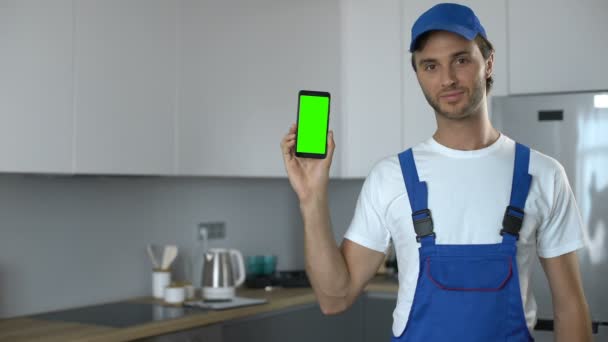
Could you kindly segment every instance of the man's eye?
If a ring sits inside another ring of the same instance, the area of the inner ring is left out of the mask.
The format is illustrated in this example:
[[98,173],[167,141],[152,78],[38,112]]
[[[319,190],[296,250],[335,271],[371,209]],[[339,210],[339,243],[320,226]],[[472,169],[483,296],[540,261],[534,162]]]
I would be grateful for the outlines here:
[[424,70],[429,71],[431,71],[435,69],[435,65],[431,64],[427,64],[426,66],[425,64]]
[[468,62],[469,61],[465,58],[458,58],[457,60],[457,64],[464,64]]

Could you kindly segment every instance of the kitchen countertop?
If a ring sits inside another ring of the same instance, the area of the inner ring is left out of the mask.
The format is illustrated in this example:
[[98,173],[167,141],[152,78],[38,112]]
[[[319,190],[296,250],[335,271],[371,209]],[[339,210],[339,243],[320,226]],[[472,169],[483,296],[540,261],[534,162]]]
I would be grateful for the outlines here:
[[[311,288],[274,288],[270,291],[242,288],[237,291],[238,295],[243,297],[260,298],[268,298],[268,303],[259,305],[216,311],[207,311],[178,318],[154,322],[122,328],[36,319],[27,316],[16,318],[0,320],[0,341],[9,341],[13,342],[32,341],[64,342],[69,341],[125,341],[175,332],[208,325],[234,319],[246,317],[305,304],[314,303],[316,299]],[[382,277],[375,277],[366,288],[365,292],[377,292],[396,293],[398,289],[397,281]],[[128,302],[151,303],[161,303],[149,297],[129,299]]]

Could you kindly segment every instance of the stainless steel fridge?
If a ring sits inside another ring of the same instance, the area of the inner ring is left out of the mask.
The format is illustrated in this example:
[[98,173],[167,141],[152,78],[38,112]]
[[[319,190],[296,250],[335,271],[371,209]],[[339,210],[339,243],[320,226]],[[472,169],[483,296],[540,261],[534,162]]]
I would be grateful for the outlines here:
[[[510,137],[558,160],[565,168],[583,219],[586,247],[577,252],[580,262],[584,288],[592,316],[595,341],[608,341],[608,268],[608,107],[608,93],[579,93],[546,95],[496,97],[492,99],[490,114],[491,120],[498,129]],[[537,342],[553,341],[552,323],[553,317],[550,291],[542,268],[537,261],[532,273],[532,284],[538,306],[539,323],[533,333]]]

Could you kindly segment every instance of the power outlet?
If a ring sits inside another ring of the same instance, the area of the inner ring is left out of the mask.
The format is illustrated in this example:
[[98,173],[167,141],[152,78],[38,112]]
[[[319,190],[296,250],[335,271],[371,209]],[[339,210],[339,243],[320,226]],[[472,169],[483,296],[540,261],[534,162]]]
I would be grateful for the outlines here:
[[207,233],[207,237],[209,240],[214,239],[224,239],[226,234],[225,229],[225,222],[202,222],[198,224],[198,239],[202,241],[204,234],[205,229]]

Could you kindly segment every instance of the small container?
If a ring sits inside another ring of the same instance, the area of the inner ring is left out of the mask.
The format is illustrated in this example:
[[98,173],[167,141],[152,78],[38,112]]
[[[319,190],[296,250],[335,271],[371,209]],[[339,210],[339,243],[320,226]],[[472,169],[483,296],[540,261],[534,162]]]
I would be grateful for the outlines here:
[[247,256],[246,259],[246,269],[247,275],[254,276],[256,276],[263,275],[264,265],[264,259],[262,255],[256,255],[254,256]]
[[173,287],[180,286],[184,288],[185,298],[186,300],[193,299],[195,296],[195,288],[190,281],[176,281],[172,282],[171,286]]
[[276,270],[277,258],[275,255],[257,255],[253,256],[248,256],[246,260],[247,276],[270,276],[274,274]]
[[189,300],[194,298],[195,296],[195,289],[193,285],[192,284],[188,284],[184,286],[185,294],[186,299]]
[[173,285],[166,287],[164,291],[164,299],[166,303],[175,304],[180,304],[184,302],[185,298],[185,290],[183,286],[177,285]]
[[170,285],[171,279],[171,273],[167,270],[154,270],[152,276],[152,281],[153,297],[159,299],[164,298],[164,291],[166,287]]
[[274,255],[264,255],[263,258],[263,267],[262,271],[264,275],[272,275],[275,273],[277,261],[277,257]]

